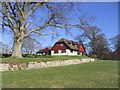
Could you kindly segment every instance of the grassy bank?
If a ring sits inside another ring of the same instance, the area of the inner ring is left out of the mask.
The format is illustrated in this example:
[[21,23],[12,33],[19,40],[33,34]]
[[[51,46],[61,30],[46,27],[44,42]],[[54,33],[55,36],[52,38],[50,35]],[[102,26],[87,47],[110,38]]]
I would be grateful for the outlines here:
[[65,66],[57,67],[45,68],[39,69],[25,70],[21,71],[7,72],[3,72],[2,75],[2,84],[4,88],[40,88],[112,88],[117,88],[118,86],[118,61],[95,61],[97,62],[93,62],[81,64],[75,65]]
[[18,59],[16,58],[9,58],[11,57],[6,58],[2,58],[1,62],[5,62],[14,63],[29,62],[36,62],[45,61],[58,60],[64,60],[73,59],[77,59],[88,58],[85,56],[39,56],[35,58],[24,58],[26,57]]

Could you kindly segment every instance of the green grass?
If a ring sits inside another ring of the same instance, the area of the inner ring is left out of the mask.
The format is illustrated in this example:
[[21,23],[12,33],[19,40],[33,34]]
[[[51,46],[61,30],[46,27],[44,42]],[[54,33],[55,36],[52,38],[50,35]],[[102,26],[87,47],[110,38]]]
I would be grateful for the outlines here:
[[2,82],[3,88],[39,88],[117,88],[118,86],[118,61],[98,61],[94,62],[91,62],[82,64],[74,65],[65,66],[57,67],[46,68],[38,69],[25,70],[21,71],[20,70],[12,72],[3,72],[2,75]]
[[58,60],[62,60],[73,59],[77,59],[86,58],[84,57],[88,58],[85,56],[40,56],[36,58],[19,58],[21,59],[13,58],[8,57],[10,58],[2,58],[2,61],[0,62],[4,62],[15,63],[28,62],[36,62],[45,61]]

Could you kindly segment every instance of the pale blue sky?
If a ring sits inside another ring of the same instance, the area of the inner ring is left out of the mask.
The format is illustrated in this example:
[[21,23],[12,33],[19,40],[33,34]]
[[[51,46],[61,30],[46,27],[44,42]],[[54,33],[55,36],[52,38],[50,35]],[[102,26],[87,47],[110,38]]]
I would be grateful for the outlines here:
[[[83,11],[88,13],[88,14],[96,17],[96,20],[91,24],[94,25],[95,25],[102,29],[102,31],[106,36],[107,40],[108,39],[118,34],[118,7],[117,2],[102,2],[104,3],[100,2],[88,2],[90,3],[84,2],[86,3],[83,3],[76,7],[79,8]],[[72,36],[70,35],[66,35],[63,29],[62,31],[60,28],[59,33],[62,35],[53,39],[55,40],[53,40],[51,39],[51,35],[47,36],[43,38],[39,37],[39,39],[37,36],[37,40],[41,42],[42,47],[51,46],[55,43],[55,41],[59,40],[61,38],[71,39],[73,40],[76,35],[81,33],[82,31],[83,30],[79,30],[75,28],[72,28]],[[9,34],[11,33],[6,33],[6,31],[3,35],[2,40],[3,38],[4,43],[5,43],[9,44],[12,40],[13,37]],[[71,14],[72,19],[72,23],[77,23],[78,21],[77,17],[78,17],[80,13],[76,10],[75,12]]]
[[[88,3],[83,3],[79,6],[78,7],[85,12],[88,12],[89,15],[92,15],[96,17],[96,20],[91,24],[94,25],[95,25],[102,29],[102,32],[106,35],[104,36],[108,39],[111,38],[116,35],[118,34],[118,6],[116,2],[112,3],[113,2],[93,2],[95,3],[90,2]],[[79,31],[75,28],[73,28],[72,34],[73,34],[72,36],[68,35],[66,35],[64,34],[59,37],[58,37],[52,41],[49,41],[50,37],[48,35],[48,39],[47,36],[44,41],[48,41],[43,43],[45,44],[43,45],[48,46],[53,45],[55,42],[56,41],[63,37],[68,39],[72,39],[73,40],[76,35],[82,32],[82,30],[79,30]],[[74,17],[74,19],[73,22],[77,22],[78,21],[76,17],[75,19],[75,17],[80,16],[76,14],[79,14],[79,12],[75,12],[77,13],[74,13],[72,17]],[[64,31],[59,32],[61,33]]]

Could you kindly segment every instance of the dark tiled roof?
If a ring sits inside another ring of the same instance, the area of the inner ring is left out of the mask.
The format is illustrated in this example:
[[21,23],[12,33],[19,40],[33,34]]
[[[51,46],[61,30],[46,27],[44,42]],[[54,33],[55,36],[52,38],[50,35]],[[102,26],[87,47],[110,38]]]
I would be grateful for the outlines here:
[[70,43],[75,44],[77,44],[77,42],[73,42],[72,40],[68,40],[64,38],[61,38],[60,40],[55,43],[64,42],[70,49],[74,50],[78,50],[78,47],[74,47],[76,46],[70,44]]
[[50,48],[46,48],[39,50],[37,53],[47,52],[52,49]]

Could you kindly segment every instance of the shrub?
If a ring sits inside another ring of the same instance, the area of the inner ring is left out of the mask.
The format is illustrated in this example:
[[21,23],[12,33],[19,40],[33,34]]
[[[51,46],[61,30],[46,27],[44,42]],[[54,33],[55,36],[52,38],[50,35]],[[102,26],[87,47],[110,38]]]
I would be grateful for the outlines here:
[[4,58],[9,57],[13,54],[0,54],[0,58]]
[[36,55],[34,54],[23,54],[23,57],[30,58],[36,58]]
[[49,55],[36,55],[37,58],[53,58],[53,56]]

